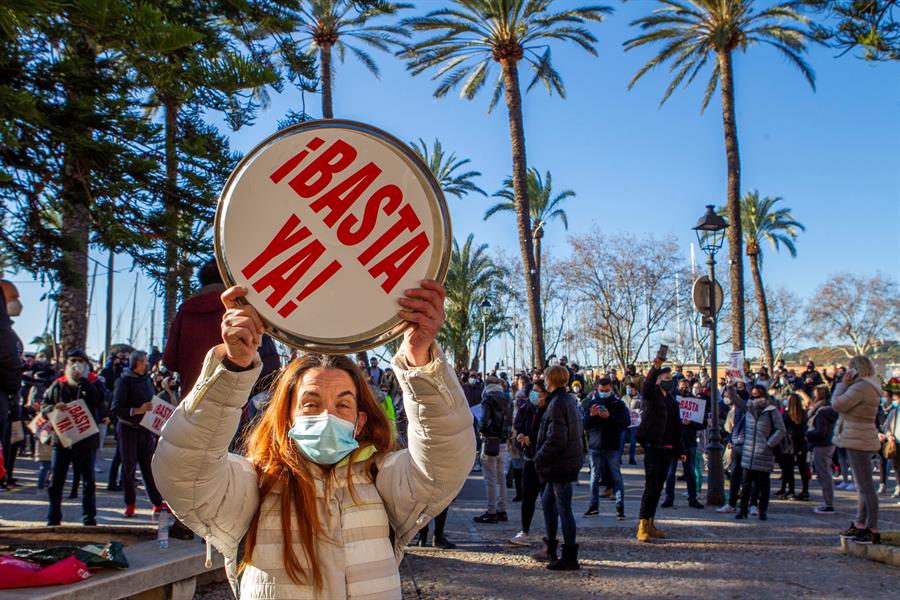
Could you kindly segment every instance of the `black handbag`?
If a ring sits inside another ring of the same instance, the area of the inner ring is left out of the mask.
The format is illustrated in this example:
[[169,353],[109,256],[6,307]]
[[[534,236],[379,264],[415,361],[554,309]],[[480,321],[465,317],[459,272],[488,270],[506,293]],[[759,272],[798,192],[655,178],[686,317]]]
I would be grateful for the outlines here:
[[500,438],[494,437],[484,437],[483,440],[483,446],[482,446],[484,455],[490,457],[494,457],[500,455],[500,446],[501,442]]

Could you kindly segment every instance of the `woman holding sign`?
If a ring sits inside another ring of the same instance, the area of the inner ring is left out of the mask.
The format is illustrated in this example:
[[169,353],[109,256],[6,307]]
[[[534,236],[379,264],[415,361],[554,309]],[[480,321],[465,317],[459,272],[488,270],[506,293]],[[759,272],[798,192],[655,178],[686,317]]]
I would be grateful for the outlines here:
[[419,289],[409,290],[400,300],[400,317],[412,323],[392,364],[402,390],[409,423],[409,449],[395,450],[390,426],[356,364],[344,356],[307,354],[291,362],[277,377],[268,408],[247,442],[247,458],[226,452],[260,368],[257,350],[264,327],[255,309],[239,302],[246,294],[245,288],[232,287],[223,294],[222,344],[210,350],[200,380],[165,425],[153,465],[158,484],[176,515],[225,555],[233,588],[241,600],[284,598],[401,598],[398,565],[405,545],[428,520],[442,511],[456,495],[470,470],[475,445],[470,411],[454,373],[433,340],[444,321],[444,289],[434,281],[424,281]]

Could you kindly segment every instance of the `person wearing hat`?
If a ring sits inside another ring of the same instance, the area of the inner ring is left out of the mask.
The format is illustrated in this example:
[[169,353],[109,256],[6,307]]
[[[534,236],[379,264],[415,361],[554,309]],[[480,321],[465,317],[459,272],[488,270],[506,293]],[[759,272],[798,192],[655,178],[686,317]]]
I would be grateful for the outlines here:
[[656,511],[673,457],[685,462],[686,458],[683,447],[681,431],[682,425],[679,406],[675,399],[673,375],[669,367],[662,368],[662,358],[657,356],[644,382],[642,392],[642,418],[636,437],[644,450],[645,485],[640,506],[637,540],[648,543],[652,538],[661,538],[665,537],[654,525]]
[[482,394],[482,416],[479,429],[482,439],[481,461],[487,498],[487,512],[472,519],[479,523],[494,523],[507,521],[505,473],[509,458],[507,442],[510,438],[513,425],[513,406],[498,377],[490,375],[485,378],[485,384]]
[[[99,446],[99,432],[77,442],[68,448],[64,447],[54,429],[51,438],[51,465],[52,477],[49,492],[50,505],[47,526],[61,525],[62,517],[61,503],[63,490],[70,463],[80,475],[82,480],[82,523],[89,526],[96,525],[95,468],[96,451]],[[68,404],[80,400],[84,401],[96,424],[104,418],[104,395],[99,378],[91,370],[89,359],[83,351],[78,349],[67,352],[64,374],[51,384],[45,393],[41,409],[42,414],[48,418],[53,411],[68,411]]]

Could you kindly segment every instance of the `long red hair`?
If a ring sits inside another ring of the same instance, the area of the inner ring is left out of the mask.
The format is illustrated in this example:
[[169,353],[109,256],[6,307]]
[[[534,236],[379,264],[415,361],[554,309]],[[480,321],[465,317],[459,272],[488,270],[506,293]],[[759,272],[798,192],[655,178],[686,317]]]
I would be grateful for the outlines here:
[[[345,356],[335,355],[307,354],[289,363],[279,374],[271,386],[272,392],[269,403],[245,442],[245,454],[254,465],[258,473],[260,503],[249,527],[245,540],[244,558],[240,570],[251,561],[256,542],[261,505],[268,495],[277,488],[281,494],[281,526],[283,534],[283,562],[288,575],[295,584],[322,587],[322,577],[317,554],[317,540],[333,533],[324,531],[318,516],[315,479],[309,460],[302,456],[288,433],[294,422],[297,388],[306,372],[312,369],[338,369],[347,373],[356,386],[357,410],[367,414],[366,424],[357,437],[361,447],[352,453],[346,471],[325,467],[329,477],[345,476],[352,495],[351,468],[358,453],[368,446],[374,446],[379,453],[392,450],[393,438],[390,423],[374,396],[363,375],[356,365]],[[299,540],[310,568],[305,570],[293,548],[292,513],[297,517]],[[377,458],[377,452],[366,461],[364,472],[370,477],[372,462]]]

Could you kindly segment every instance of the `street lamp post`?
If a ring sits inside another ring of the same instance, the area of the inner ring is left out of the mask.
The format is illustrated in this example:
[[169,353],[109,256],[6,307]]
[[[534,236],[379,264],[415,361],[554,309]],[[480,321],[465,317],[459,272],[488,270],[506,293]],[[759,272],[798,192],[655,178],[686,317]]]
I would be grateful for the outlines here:
[[723,448],[719,420],[718,396],[717,355],[717,318],[715,268],[715,255],[722,247],[728,222],[714,211],[714,205],[707,205],[706,212],[693,229],[696,233],[700,247],[708,256],[709,277],[708,294],[710,341],[710,375],[711,379],[710,392],[710,434],[708,439],[709,477],[707,492],[707,503],[712,506],[720,506],[725,503],[724,482]]
[[513,338],[512,361],[512,374],[514,379],[516,372],[516,353],[517,337],[518,323],[514,317],[513,322]]
[[492,307],[492,305],[486,296],[480,304],[483,324],[483,335],[482,339],[483,343],[482,352],[483,366],[482,377],[487,378],[487,358],[486,354],[487,346],[487,313]]

